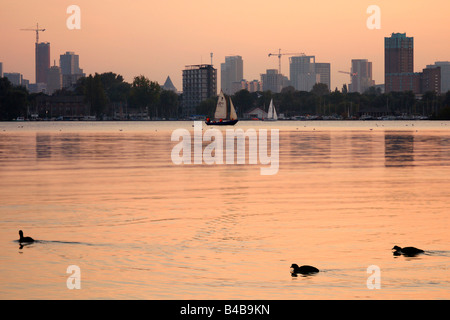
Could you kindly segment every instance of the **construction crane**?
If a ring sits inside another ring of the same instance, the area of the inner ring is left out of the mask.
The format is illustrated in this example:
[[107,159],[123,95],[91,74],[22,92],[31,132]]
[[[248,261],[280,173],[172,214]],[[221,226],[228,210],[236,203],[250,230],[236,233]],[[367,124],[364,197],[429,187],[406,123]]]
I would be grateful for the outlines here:
[[355,76],[358,74],[356,73],[349,72],[343,71],[339,71],[337,72],[348,74],[351,76]]
[[36,33],[36,43],[39,43],[39,31],[43,31],[42,32],[46,30],[47,29],[40,29],[38,23],[36,24],[36,29],[27,28],[29,29],[21,29],[21,31],[35,31]]
[[278,56],[279,62],[279,72],[281,75],[281,59],[282,55],[299,55],[303,56],[306,54],[302,53],[281,53],[281,49],[280,48],[278,53],[269,53],[268,55],[269,57],[274,56]]

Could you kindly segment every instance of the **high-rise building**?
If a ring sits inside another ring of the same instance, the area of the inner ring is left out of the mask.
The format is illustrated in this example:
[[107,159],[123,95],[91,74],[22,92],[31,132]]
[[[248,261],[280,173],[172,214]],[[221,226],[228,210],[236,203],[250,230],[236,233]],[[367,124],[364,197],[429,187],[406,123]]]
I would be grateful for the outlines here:
[[4,73],[4,77],[8,79],[10,83],[16,86],[21,86],[22,84],[23,77],[22,74],[14,72],[10,73]]
[[427,65],[427,68],[432,68],[439,67],[440,69],[440,80],[441,82],[440,87],[441,93],[445,93],[450,90],[450,61],[439,61],[432,65]]
[[366,59],[352,59],[351,64],[352,62],[351,73],[351,83],[349,86],[349,92],[356,92],[363,93],[370,87],[374,86],[375,82],[372,78],[372,62],[370,62]]
[[300,56],[296,56],[290,57],[290,78],[291,84],[296,90],[303,91],[310,91],[314,85],[317,81],[316,74],[315,60],[315,56],[309,56],[304,55]]
[[211,65],[203,64],[201,65],[192,65],[186,66],[182,72],[183,84],[183,101],[182,108],[183,116],[196,115],[196,109],[200,104],[204,100],[215,97],[217,94],[217,70]]
[[77,55],[73,52],[68,51],[64,54],[60,55],[60,63],[61,71],[63,75],[68,74],[79,74],[83,73],[83,70],[79,68],[79,55]]
[[241,90],[248,90],[248,82],[244,79],[240,80],[242,81],[237,81],[232,83],[232,88],[231,92],[233,92],[233,94]]
[[77,55],[73,52],[67,52],[60,56],[60,65],[62,76],[62,87],[66,88],[70,87],[76,83],[78,79],[85,76],[82,69],[80,69],[79,64],[79,55]]
[[221,88],[224,93],[230,95],[236,92],[232,89],[237,85],[232,84],[236,82],[240,82],[243,78],[243,61],[241,56],[228,56],[224,58],[226,62],[221,64]]
[[3,64],[4,63],[0,62],[0,78],[3,77]]
[[425,93],[429,91],[432,91],[438,94],[442,93],[441,92],[441,69],[439,66],[435,66],[431,65],[433,66],[427,66],[420,75],[421,75],[420,80],[420,91],[421,93]]
[[46,42],[44,43],[36,43],[35,46],[35,54],[36,76],[36,83],[47,83],[47,78],[48,70],[50,67],[50,43]]
[[22,77],[22,86],[26,88],[27,89],[29,89],[29,85],[30,83],[28,79],[23,79]]
[[255,80],[253,80],[248,82],[248,86],[247,90],[250,92],[254,92],[263,91],[262,85],[261,81]]
[[419,94],[420,88],[420,75],[415,73],[414,72],[414,48],[413,37],[407,37],[405,33],[392,33],[391,37],[385,37],[385,92],[387,93],[393,91],[412,91]]
[[331,79],[330,78],[330,63],[315,63],[316,82],[326,84],[329,90],[330,90]]
[[267,69],[265,74],[261,74],[261,79],[263,91],[269,91],[269,90],[273,93],[280,93],[283,87],[284,78],[282,74],[279,74],[277,69]]
[[45,83],[30,83],[28,87],[29,92],[32,93],[45,93],[47,90],[47,84]]
[[414,72],[414,57],[413,53],[414,49],[413,41],[413,37],[406,37],[406,33],[392,33],[391,37],[385,37],[385,70],[387,74],[404,73],[410,73]]
[[51,95],[56,91],[61,89],[62,87],[62,77],[61,68],[57,66],[56,67],[56,62],[55,65],[49,68],[48,72],[47,83],[47,92],[50,96]]
[[245,79],[240,80],[242,81],[233,82],[232,86],[233,90],[235,93],[241,90],[246,90],[252,93],[253,92],[263,91],[262,84],[262,82],[257,80],[248,81]]

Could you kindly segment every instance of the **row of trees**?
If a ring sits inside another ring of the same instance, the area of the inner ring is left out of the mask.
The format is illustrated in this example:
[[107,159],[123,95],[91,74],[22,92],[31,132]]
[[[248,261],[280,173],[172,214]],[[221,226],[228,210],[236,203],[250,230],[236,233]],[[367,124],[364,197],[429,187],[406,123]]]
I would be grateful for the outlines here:
[[[139,113],[142,115],[146,114],[151,118],[177,118],[179,113],[179,97],[176,92],[163,90],[157,82],[150,81],[149,79],[142,75],[135,77],[132,83],[125,82],[123,77],[111,72],[91,75],[79,79],[73,90],[62,89],[55,92],[53,96],[73,96],[80,95],[84,96],[84,101],[90,105],[90,113],[100,118],[104,115],[110,116],[114,116],[114,112],[120,108],[125,109],[130,113]],[[35,110],[36,98],[44,93],[31,94],[23,87],[12,85],[7,78],[0,78],[0,120],[11,120],[21,116],[26,117],[29,110]]]
[[0,120],[10,120],[26,114],[26,111],[28,103],[28,94],[27,90],[23,87],[17,87],[12,85],[8,79],[4,77],[5,78],[0,78]]
[[[92,75],[78,80],[75,90],[73,94],[81,95],[85,95],[85,101],[90,104],[92,113],[97,116],[106,115],[113,113],[116,105],[126,106],[127,109],[132,110],[141,114],[146,114],[150,117],[171,118],[177,117],[178,113],[179,102],[178,96],[174,91],[163,90],[157,82],[150,81],[149,79],[142,75],[135,77],[131,84],[124,81],[123,76],[111,72]],[[62,91],[55,94],[67,94],[67,92]]]
[[[341,91],[337,90],[330,92],[325,84],[320,83],[315,85],[310,92],[296,90],[292,87],[286,87],[279,93],[273,93],[269,91],[251,93],[246,90],[239,91],[232,96],[233,104],[237,109],[238,117],[242,118],[244,114],[254,108],[258,107],[266,111],[272,98],[278,112],[283,114],[287,117],[306,115],[337,115],[341,116],[356,115],[364,113],[380,113],[396,115],[406,114],[411,115],[421,115],[443,119],[450,119],[450,91],[439,95],[434,92],[427,92],[418,100],[412,91],[400,92],[381,93],[380,89],[372,87],[362,94],[355,92],[347,92],[345,84]],[[217,99],[209,99],[201,103],[197,110],[198,114],[213,115]]]
[[[450,119],[450,91],[439,95],[434,92],[426,92],[421,99],[416,99],[414,92],[399,92],[383,93],[374,87],[370,88],[364,93],[350,93],[344,85],[341,91],[337,90],[330,92],[325,84],[319,84],[314,86],[310,92],[298,91],[291,87],[286,87],[279,93],[273,93],[269,91],[251,93],[246,90],[238,91],[231,97],[238,113],[238,117],[242,118],[245,113],[256,107],[267,110],[270,100],[274,100],[278,113],[282,113],[287,117],[306,115],[337,115],[342,116],[357,115],[365,112],[391,114],[414,114],[443,119]],[[100,117],[104,115],[113,116],[118,108],[126,109],[124,113],[138,113],[147,115],[151,118],[160,118],[173,119],[180,118],[182,101],[182,96],[172,91],[163,90],[158,83],[150,80],[142,75],[135,77],[132,83],[125,82],[122,76],[109,71],[108,73],[96,74],[79,79],[73,91],[64,89],[57,91],[53,95],[83,95],[86,103],[90,105],[91,114]],[[35,103],[35,98],[40,94],[29,94],[25,88],[13,86],[6,78],[0,78],[0,120],[8,120],[27,115],[27,108]],[[202,102],[197,108],[197,114],[209,116],[214,115],[217,97]]]

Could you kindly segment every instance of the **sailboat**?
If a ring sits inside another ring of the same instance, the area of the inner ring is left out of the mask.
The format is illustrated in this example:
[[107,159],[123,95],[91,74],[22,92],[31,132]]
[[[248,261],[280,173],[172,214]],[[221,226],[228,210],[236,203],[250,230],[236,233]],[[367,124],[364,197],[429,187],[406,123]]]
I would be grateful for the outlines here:
[[278,119],[277,115],[276,110],[273,104],[273,99],[272,99],[269,106],[267,118],[263,119],[266,121],[276,121]]
[[235,125],[238,121],[236,112],[232,102],[231,98],[226,98],[222,90],[219,95],[214,117],[214,119],[207,118],[205,122],[208,125]]

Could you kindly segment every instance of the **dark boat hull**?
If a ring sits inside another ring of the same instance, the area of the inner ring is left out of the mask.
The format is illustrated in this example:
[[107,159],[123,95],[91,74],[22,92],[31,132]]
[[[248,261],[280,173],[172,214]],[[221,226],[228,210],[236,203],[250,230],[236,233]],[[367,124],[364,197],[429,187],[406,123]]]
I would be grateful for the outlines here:
[[237,118],[236,120],[231,120],[219,122],[218,121],[214,122],[210,121],[206,121],[204,122],[208,125],[234,125],[238,122]]

